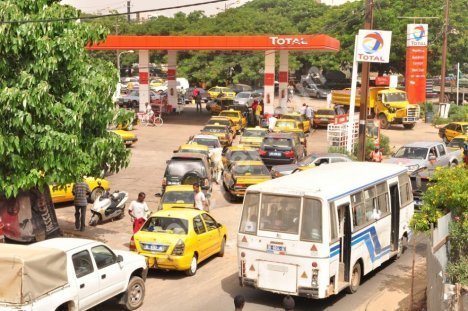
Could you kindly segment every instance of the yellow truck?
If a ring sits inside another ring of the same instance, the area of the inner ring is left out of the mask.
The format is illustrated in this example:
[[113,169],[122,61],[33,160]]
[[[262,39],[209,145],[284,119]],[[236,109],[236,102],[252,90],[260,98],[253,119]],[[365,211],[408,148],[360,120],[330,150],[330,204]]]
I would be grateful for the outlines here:
[[[419,106],[410,104],[407,99],[406,92],[404,91],[393,88],[381,87],[372,87],[369,89],[368,106],[370,117],[379,119],[381,128],[386,129],[391,124],[402,124],[407,129],[412,129],[415,125],[420,116],[420,111]],[[347,110],[349,110],[351,89],[344,89],[346,90],[332,91],[332,103],[335,105],[341,105]],[[360,107],[360,89],[358,89],[356,95],[355,103],[356,107]]]

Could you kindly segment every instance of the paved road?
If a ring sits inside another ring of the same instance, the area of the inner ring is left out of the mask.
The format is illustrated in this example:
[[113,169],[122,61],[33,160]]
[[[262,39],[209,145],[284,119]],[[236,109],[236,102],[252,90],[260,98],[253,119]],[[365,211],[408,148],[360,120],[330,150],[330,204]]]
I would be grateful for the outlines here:
[[[166,271],[151,271],[148,276],[145,303],[141,310],[206,310],[233,310],[232,299],[236,294],[243,294],[247,302],[244,310],[279,310],[283,296],[251,289],[239,287],[237,275],[236,232],[241,213],[241,203],[231,204],[227,200],[222,186],[215,185],[212,197],[212,214],[220,222],[228,227],[228,237],[225,258],[215,257],[201,265],[195,277],[186,277],[182,272]],[[185,142],[190,135],[195,135],[209,117],[208,112],[198,113],[194,112],[192,107],[187,107],[184,114],[168,116],[162,128],[139,128],[135,130],[140,140],[132,149],[132,157],[129,167],[108,178],[113,189],[124,190],[130,192],[130,200],[136,199],[137,192],[143,191],[147,193],[147,200],[151,209],[155,209],[159,200],[151,195],[159,191],[167,159],[179,145]],[[353,295],[342,294],[329,299],[317,301],[297,297],[297,310],[365,310],[366,305],[372,302],[381,291],[399,294],[404,298],[409,291],[409,273],[411,262],[411,252],[407,252],[397,261],[383,266],[379,271],[366,278],[358,292]],[[131,235],[131,223],[128,216],[121,220],[100,225],[94,228],[87,228],[84,236],[102,240],[115,248],[126,249]],[[392,145],[398,146],[408,141],[421,140],[438,140],[437,130],[425,124],[418,124],[415,129],[410,131],[397,128],[383,131],[390,137]],[[57,206],[57,211],[62,227],[69,232],[73,232],[73,208],[69,203]],[[317,130],[309,136],[309,152],[326,152],[326,130]],[[424,244],[418,244],[417,264],[422,272],[424,263]],[[94,308],[94,310],[118,310],[110,302]],[[325,105],[323,101],[310,102],[315,108]],[[306,99],[298,98],[295,103],[301,104]]]

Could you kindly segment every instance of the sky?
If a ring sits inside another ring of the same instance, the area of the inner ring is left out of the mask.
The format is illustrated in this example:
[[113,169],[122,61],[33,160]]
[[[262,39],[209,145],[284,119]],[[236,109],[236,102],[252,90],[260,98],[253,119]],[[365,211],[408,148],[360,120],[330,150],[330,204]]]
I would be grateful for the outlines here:
[[[119,12],[127,12],[127,0],[62,0],[61,3],[71,5],[87,13],[94,13],[105,14],[115,10]],[[171,16],[180,11],[187,13],[196,10],[205,11],[205,15],[212,15],[223,11],[227,7],[236,7],[251,0],[227,0],[227,1],[206,5],[176,10],[171,10],[148,13],[145,17],[161,15]],[[191,4],[209,1],[210,0],[131,0],[131,11],[147,10],[174,6]]]

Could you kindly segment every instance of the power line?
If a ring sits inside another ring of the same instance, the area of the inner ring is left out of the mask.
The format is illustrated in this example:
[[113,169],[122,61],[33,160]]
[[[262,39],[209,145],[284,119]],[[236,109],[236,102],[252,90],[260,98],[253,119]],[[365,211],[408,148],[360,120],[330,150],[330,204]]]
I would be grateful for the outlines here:
[[136,11],[128,13],[127,12],[123,13],[113,13],[101,15],[89,16],[81,16],[65,18],[50,19],[32,20],[9,20],[11,21],[0,20],[0,24],[16,24],[37,23],[41,23],[60,22],[65,21],[88,20],[92,20],[101,18],[108,17],[124,16],[128,14],[137,14],[154,12],[193,7],[229,1],[227,0],[213,0],[211,1],[207,1],[198,3],[182,5],[162,8],[145,10]]

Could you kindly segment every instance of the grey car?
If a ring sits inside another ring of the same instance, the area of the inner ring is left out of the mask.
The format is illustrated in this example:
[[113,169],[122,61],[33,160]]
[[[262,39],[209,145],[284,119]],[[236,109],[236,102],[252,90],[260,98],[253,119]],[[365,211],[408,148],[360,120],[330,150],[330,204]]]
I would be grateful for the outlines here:
[[[124,96],[118,98],[118,102],[119,106],[126,108],[138,108],[140,99],[139,96],[139,90],[132,90],[128,95]],[[156,92],[152,91],[150,91],[150,101],[153,102],[160,97]]]
[[259,100],[261,99],[261,95],[259,93],[251,92],[239,92],[234,99],[234,104],[237,105],[244,105],[250,107],[251,107],[255,99]]
[[276,165],[271,168],[271,174],[273,178],[279,177],[292,174],[298,167],[301,167],[313,165],[318,166],[324,164],[336,163],[341,162],[350,162],[353,160],[347,156],[343,154],[336,153],[316,154],[316,153],[305,157],[301,160],[297,162],[297,164]]

